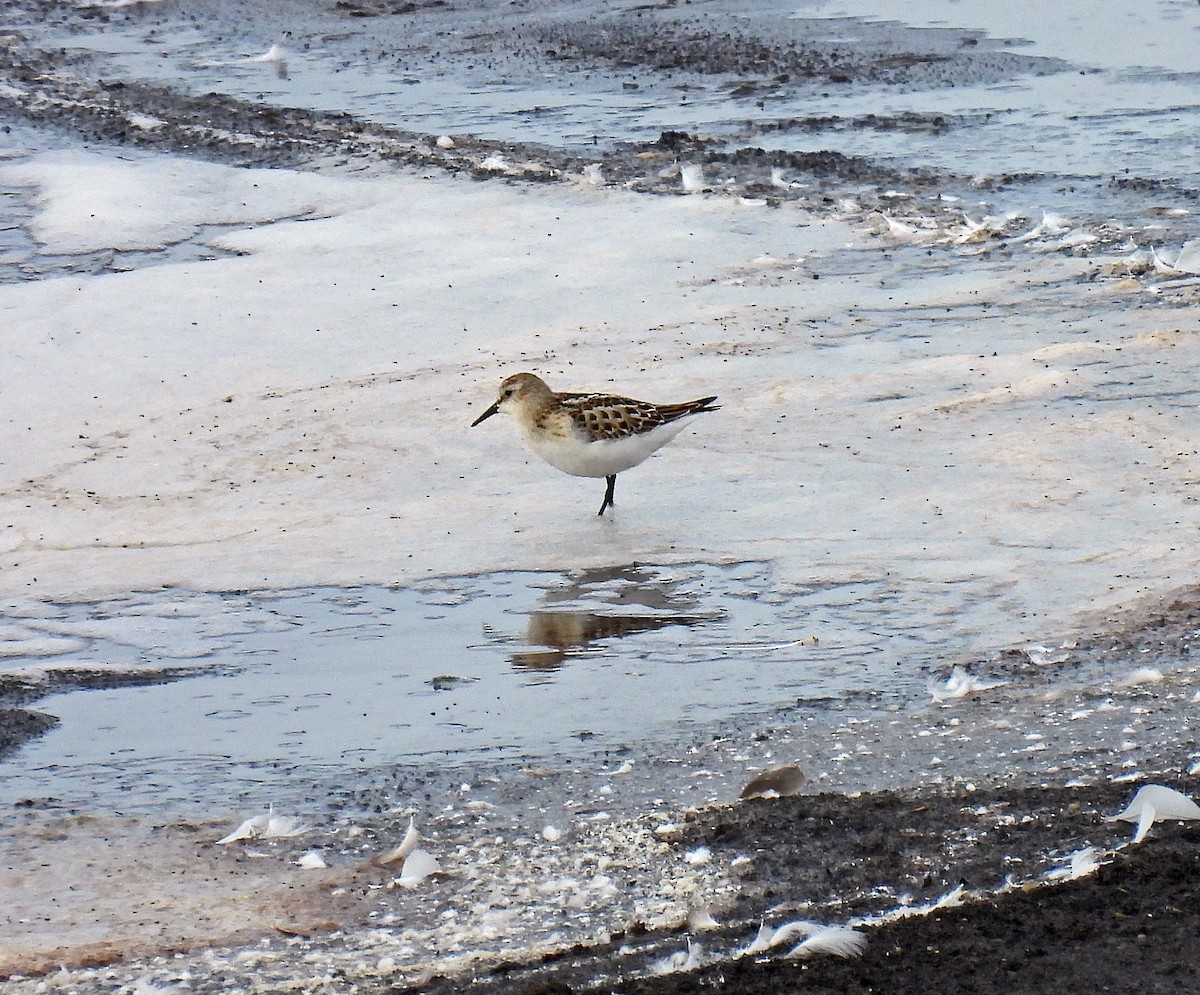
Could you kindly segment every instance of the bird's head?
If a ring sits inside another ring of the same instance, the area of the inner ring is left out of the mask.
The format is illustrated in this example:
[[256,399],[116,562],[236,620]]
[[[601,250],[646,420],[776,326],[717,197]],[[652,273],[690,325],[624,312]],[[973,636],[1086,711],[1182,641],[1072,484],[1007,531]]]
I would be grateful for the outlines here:
[[497,400],[472,423],[472,428],[498,412],[510,413],[531,401],[551,396],[553,394],[543,380],[531,373],[523,372],[508,377],[501,383]]

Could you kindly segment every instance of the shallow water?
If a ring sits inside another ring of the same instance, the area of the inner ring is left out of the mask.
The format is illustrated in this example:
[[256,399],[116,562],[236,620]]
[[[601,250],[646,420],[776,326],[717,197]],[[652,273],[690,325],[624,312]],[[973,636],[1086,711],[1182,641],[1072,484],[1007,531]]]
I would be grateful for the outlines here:
[[52,618],[9,620],[5,655],[15,657],[23,640],[43,650],[37,664],[50,668],[195,666],[198,674],[166,683],[56,694],[36,706],[62,720],[60,725],[0,767],[0,799],[54,799],[53,806],[84,806],[93,813],[151,811],[167,804],[204,813],[216,791],[230,804],[266,799],[294,805],[297,784],[398,763],[536,760],[583,755],[702,730],[733,715],[864,699],[895,705],[924,699],[929,662],[965,647],[946,631],[907,631],[894,597],[880,581],[821,586],[785,595],[774,588],[767,564],[632,567],[573,575],[515,574],[477,577],[411,589],[332,589],[219,596],[172,592],[105,603],[59,605]]

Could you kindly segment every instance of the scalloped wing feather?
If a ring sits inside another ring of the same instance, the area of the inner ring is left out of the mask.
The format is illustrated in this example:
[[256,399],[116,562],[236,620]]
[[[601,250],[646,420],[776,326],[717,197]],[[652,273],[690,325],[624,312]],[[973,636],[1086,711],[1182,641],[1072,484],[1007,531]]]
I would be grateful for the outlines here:
[[592,440],[617,439],[645,433],[653,429],[686,416],[716,409],[711,405],[716,396],[683,403],[660,405],[619,396],[594,394],[590,395],[559,395],[559,401],[575,425]]

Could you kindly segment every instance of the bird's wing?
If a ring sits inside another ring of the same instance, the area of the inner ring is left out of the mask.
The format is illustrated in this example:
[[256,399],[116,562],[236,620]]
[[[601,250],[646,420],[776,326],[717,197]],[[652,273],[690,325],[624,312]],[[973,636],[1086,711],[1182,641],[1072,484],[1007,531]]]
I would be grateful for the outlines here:
[[592,394],[588,395],[565,395],[566,399],[562,401],[562,408],[569,416],[574,424],[594,440],[607,440],[624,438],[646,432],[673,419],[664,417],[659,407],[653,404],[615,395]]

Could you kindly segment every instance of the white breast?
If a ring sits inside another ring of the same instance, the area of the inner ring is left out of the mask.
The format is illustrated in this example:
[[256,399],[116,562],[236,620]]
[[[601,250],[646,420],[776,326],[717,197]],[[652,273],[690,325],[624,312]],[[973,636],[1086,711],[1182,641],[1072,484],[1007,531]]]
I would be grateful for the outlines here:
[[675,437],[691,418],[685,417],[643,433],[613,440],[586,441],[578,434],[559,436],[522,430],[529,449],[555,468],[572,475],[590,477],[604,477],[622,472],[643,462],[653,453]]

